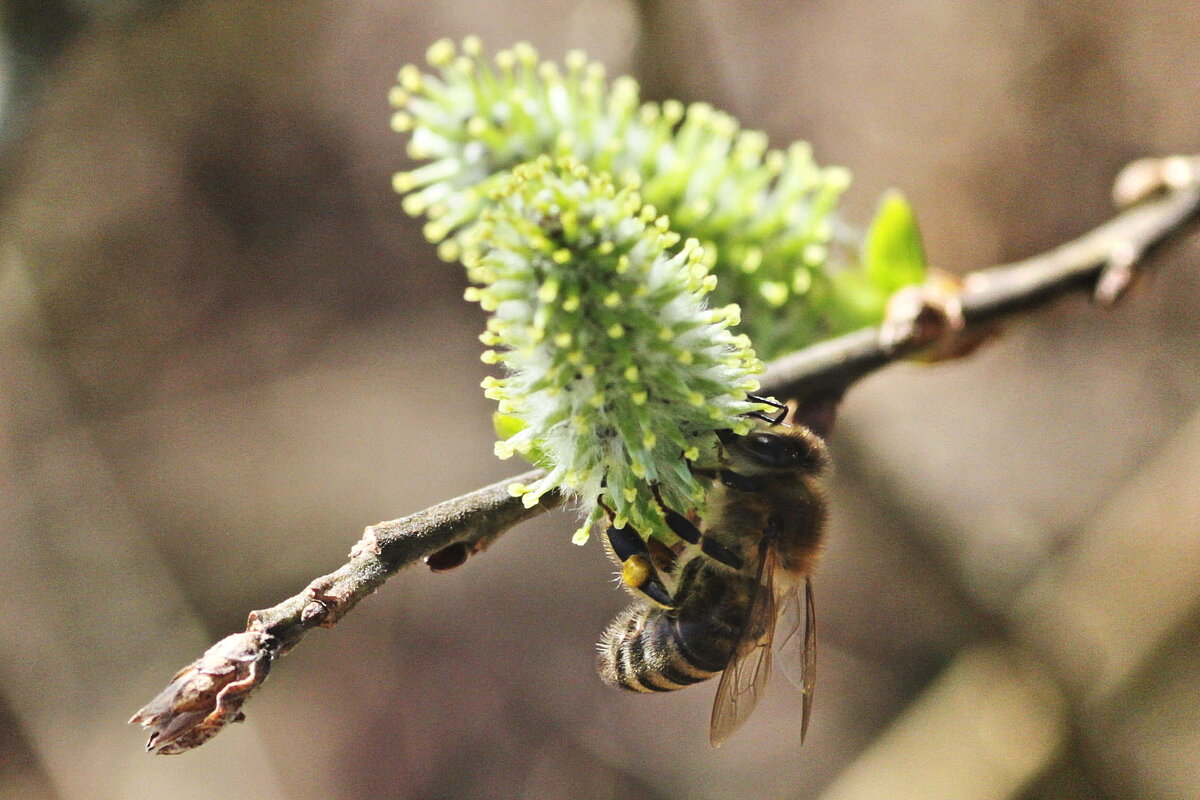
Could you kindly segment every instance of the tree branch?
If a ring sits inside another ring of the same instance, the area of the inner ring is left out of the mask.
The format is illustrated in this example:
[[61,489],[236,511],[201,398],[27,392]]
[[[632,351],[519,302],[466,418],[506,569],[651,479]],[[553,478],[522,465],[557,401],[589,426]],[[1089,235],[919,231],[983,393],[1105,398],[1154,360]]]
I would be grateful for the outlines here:
[[[1149,255],[1181,235],[1200,214],[1200,185],[1195,174],[1200,171],[1200,157],[1190,160],[1197,165],[1190,181],[1143,188],[1143,196],[1152,188],[1171,188],[1170,192],[1132,207],[1087,233],[1052,250],[1018,262],[977,271],[964,277],[956,297],[960,317],[958,330],[941,331],[949,338],[967,339],[986,334],[991,326],[1004,318],[1048,304],[1062,295],[1085,290],[1103,304],[1113,304],[1122,296]],[[765,392],[783,397],[801,398],[840,393],[872,371],[936,343],[914,336],[889,343],[884,324],[882,328],[868,328],[813,345],[769,363],[763,382]],[[1133,162],[1118,178],[1117,191],[1136,174],[1164,162],[1176,162],[1179,158]],[[1118,195],[1120,199],[1137,201],[1143,198]]]
[[[989,334],[998,320],[1044,305],[1065,294],[1085,289],[1106,305],[1120,298],[1149,254],[1181,235],[1200,214],[1200,158],[1178,158],[1135,161],[1116,182],[1119,200],[1142,202],[1088,233],[1049,252],[1022,261],[971,273],[949,290],[944,282],[917,290],[915,304],[898,304],[884,324],[815,344],[769,364],[762,382],[765,394],[832,405],[854,381],[891,362],[920,354],[947,359],[965,354]],[[246,631],[225,638],[175,676],[168,687],[130,720],[152,730],[146,749],[159,754],[181,753],[202,744],[230,723],[242,719],[241,705],[263,681],[272,663],[316,627],[329,627],[402,568],[424,558],[432,569],[451,569],[482,550],[511,527],[559,504],[562,498],[547,496],[531,509],[507,491],[511,482],[530,483],[542,475],[536,469],[400,519],[369,526],[341,569],[312,581],[304,591],[273,607],[251,612]]]

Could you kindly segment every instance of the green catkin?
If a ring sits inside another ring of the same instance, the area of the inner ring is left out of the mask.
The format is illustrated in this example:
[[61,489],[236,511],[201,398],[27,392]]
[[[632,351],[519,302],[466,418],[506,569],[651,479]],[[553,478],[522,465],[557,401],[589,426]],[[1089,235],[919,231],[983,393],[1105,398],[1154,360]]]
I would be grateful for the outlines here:
[[667,502],[681,508],[693,507],[702,490],[687,469],[677,469],[684,452],[712,453],[718,429],[748,430],[751,422],[743,415],[762,408],[746,396],[757,388],[761,364],[744,339],[729,332],[735,312],[706,310],[705,302],[712,286],[699,243],[688,241],[677,247],[662,218],[645,214],[636,190],[615,185],[604,175],[594,175],[576,161],[544,157],[518,167],[493,193],[494,212],[462,233],[472,279],[482,284],[467,291],[467,297],[493,312],[488,339],[502,345],[485,353],[485,360],[503,364],[506,376],[485,380],[485,392],[524,427],[495,448],[501,457],[538,450],[549,467],[545,478],[512,491],[530,505],[550,489],[564,488],[581,497],[590,520],[597,517],[600,497],[622,525],[627,522],[643,533],[671,538],[649,488],[653,481]]
[[[393,176],[407,213],[428,218],[423,231],[443,260],[462,262],[473,285],[465,294],[491,315],[482,339],[484,362],[502,366],[505,375],[484,380],[485,395],[497,401],[504,439],[495,446],[500,458],[520,454],[548,469],[542,480],[510,488],[529,505],[554,488],[579,498],[587,520],[574,539],[580,543],[607,506],[619,528],[630,523],[643,534],[672,539],[649,487],[656,483],[669,507],[694,508],[705,494],[686,464],[714,457],[717,430],[748,431],[750,413],[765,408],[746,396],[757,390],[760,361],[880,319],[890,291],[924,275],[916,231],[903,200],[893,200],[883,231],[861,248],[834,213],[850,177],[844,169],[818,167],[805,143],[770,151],[763,133],[741,130],[735,119],[705,104],[641,103],[637,82],[625,76],[609,82],[602,67],[575,50],[560,65],[541,61],[531,46],[521,43],[486,60],[477,37],[467,37],[459,48],[446,39],[433,44],[426,55],[433,74],[406,65],[390,95],[393,129],[409,134],[408,154],[425,164]],[[888,270],[893,253],[914,253],[906,270]]]
[[[469,37],[458,52],[448,39],[431,46],[428,59],[436,74],[423,74],[413,66],[403,69],[391,102],[401,104],[392,127],[411,133],[409,155],[430,163],[396,176],[394,183],[405,195],[405,211],[431,218],[425,234],[436,241],[451,237],[480,216],[494,187],[517,165],[542,155],[573,158],[593,171],[638,186],[643,201],[669,217],[682,242],[694,238],[703,244],[708,268],[719,281],[710,301],[716,306],[737,302],[744,312],[741,330],[751,337],[762,356],[769,358],[866,323],[860,309],[881,307],[881,301],[840,303],[836,273],[861,271],[853,258],[854,242],[833,213],[850,175],[842,168],[816,166],[809,147],[801,142],[783,150],[769,150],[763,133],[741,130],[734,118],[705,104],[641,103],[637,82],[628,77],[607,81],[603,67],[576,50],[568,54],[563,67],[540,60],[531,46],[521,44],[485,60],[478,39]],[[870,282],[856,281],[854,291],[871,293]]]

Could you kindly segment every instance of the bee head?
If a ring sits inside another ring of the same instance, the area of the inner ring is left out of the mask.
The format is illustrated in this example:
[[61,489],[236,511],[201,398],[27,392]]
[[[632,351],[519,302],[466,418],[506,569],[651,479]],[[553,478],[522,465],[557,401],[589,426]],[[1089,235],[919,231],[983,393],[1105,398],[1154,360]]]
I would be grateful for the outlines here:
[[761,476],[778,473],[817,474],[828,465],[829,458],[827,450],[822,440],[810,430],[802,426],[773,425],[760,427],[743,436],[722,437],[729,469],[746,476]]

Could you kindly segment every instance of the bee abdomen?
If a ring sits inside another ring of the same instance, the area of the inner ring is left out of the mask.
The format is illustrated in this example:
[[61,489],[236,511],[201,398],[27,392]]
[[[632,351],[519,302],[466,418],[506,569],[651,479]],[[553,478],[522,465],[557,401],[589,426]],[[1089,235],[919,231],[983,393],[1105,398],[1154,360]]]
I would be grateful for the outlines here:
[[679,689],[710,678],[724,669],[732,653],[733,638],[704,619],[686,622],[662,609],[637,604],[628,608],[616,617],[605,632],[599,646],[599,673],[607,684],[638,692],[667,691]]

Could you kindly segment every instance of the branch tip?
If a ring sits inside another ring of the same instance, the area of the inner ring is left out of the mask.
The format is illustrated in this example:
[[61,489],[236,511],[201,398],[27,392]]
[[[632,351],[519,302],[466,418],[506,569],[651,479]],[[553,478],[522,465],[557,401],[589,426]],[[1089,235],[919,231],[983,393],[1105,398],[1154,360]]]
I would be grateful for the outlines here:
[[149,752],[162,755],[178,754],[199,746],[213,737],[229,724],[242,721],[244,717],[241,707],[249,696],[266,678],[272,663],[279,652],[279,641],[268,633],[250,630],[228,636],[211,647],[196,661],[179,671],[163,691],[128,721],[151,731],[146,747]]

